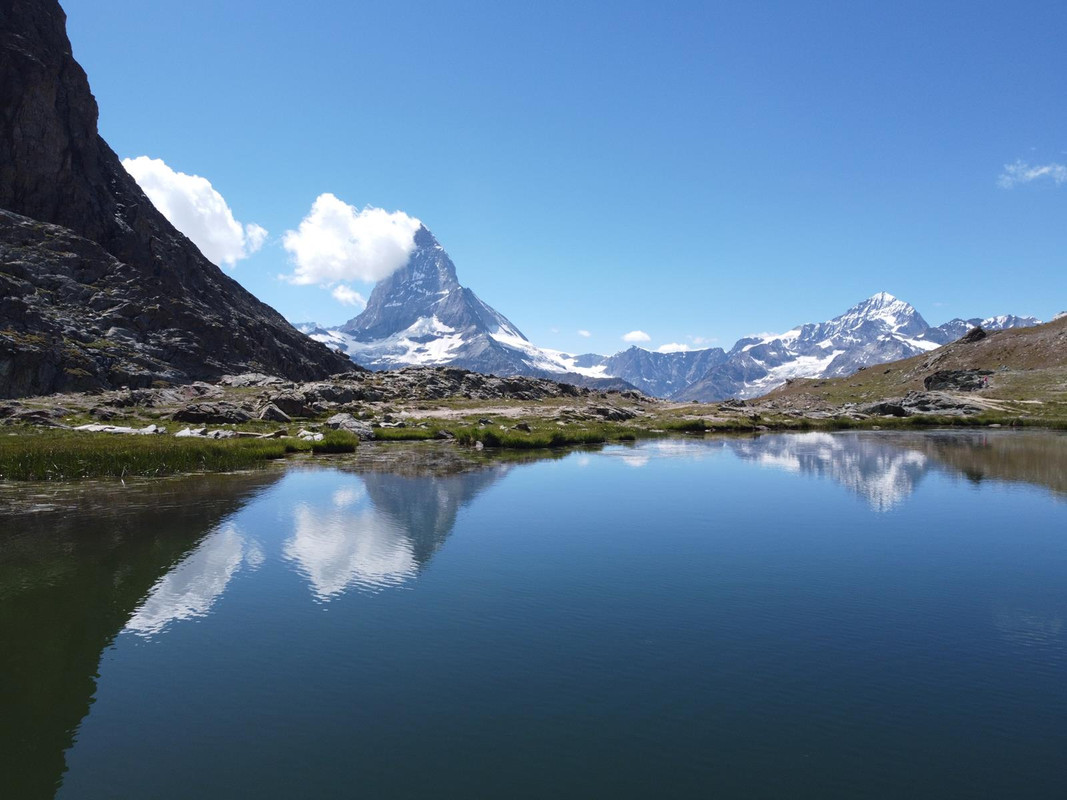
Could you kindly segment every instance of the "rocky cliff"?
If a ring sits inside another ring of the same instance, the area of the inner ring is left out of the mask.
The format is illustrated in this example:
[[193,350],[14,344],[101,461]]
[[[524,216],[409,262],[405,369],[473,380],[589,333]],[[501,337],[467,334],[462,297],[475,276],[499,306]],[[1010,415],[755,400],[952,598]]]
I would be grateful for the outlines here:
[[351,362],[301,334],[214,265],[153,206],[97,131],[97,107],[85,74],[72,55],[65,29],[66,15],[55,0],[0,0],[0,210],[0,310],[0,397],[215,378],[227,372],[256,370],[307,380],[351,369]]

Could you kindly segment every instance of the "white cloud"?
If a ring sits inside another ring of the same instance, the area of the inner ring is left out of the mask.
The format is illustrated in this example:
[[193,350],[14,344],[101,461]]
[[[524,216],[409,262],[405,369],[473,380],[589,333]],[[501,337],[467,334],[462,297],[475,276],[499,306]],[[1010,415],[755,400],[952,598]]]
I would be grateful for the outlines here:
[[592,335],[590,331],[583,329],[579,329],[577,332],[578,335],[584,338],[590,338]]
[[686,352],[690,349],[687,344],[679,343],[666,343],[657,348],[657,352],[662,353]]
[[346,305],[365,307],[367,301],[360,293],[343,284],[338,284],[331,292],[332,296],[339,302]]
[[344,202],[332,194],[324,192],[315,200],[310,211],[296,230],[288,230],[283,237],[283,245],[290,254],[296,269],[287,279],[295,284],[329,286],[345,281],[377,282],[387,277],[405,264],[415,246],[414,236],[421,225],[420,221],[400,211],[391,213],[379,208],[367,207],[361,210]]
[[687,338],[696,346],[700,347],[707,344],[718,342],[718,337],[688,336]]
[[254,223],[243,225],[236,220],[226,201],[205,177],[174,171],[163,160],[140,156],[132,159],[123,159],[122,164],[157,208],[174,226],[191,240],[209,260],[218,265],[232,266],[261,248],[268,235],[267,230]]
[[1011,188],[1017,185],[1031,182],[1043,178],[1049,178],[1057,185],[1067,183],[1067,165],[1055,163],[1033,166],[1018,159],[1015,163],[1005,165],[997,181],[998,185],[1003,188]]
[[629,332],[622,336],[623,341],[632,343],[639,342],[647,342],[651,340],[651,338],[646,332],[639,330],[635,330]]
[[246,242],[249,253],[255,252],[259,250],[265,242],[269,232],[261,226],[255,223],[250,223],[245,226]]

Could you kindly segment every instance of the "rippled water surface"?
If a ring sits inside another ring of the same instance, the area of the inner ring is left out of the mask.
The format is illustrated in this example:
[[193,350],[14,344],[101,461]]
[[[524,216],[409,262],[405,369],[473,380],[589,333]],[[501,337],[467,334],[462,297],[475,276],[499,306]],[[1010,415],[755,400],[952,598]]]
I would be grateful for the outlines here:
[[381,459],[331,460],[256,473],[68,490],[4,488],[0,501],[0,796],[16,798],[361,797],[1063,797],[1067,771],[1067,436],[1004,432],[977,433],[768,435],[757,438],[668,440],[515,461],[478,461],[447,470],[437,445],[408,447],[402,467]]

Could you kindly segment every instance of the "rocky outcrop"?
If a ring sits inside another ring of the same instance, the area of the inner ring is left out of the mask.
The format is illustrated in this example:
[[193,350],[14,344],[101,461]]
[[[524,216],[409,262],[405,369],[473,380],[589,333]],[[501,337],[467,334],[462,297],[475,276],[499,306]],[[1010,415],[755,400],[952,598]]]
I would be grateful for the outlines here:
[[967,370],[940,370],[926,377],[923,382],[926,389],[931,391],[940,390],[952,390],[973,392],[987,387],[989,382],[988,376],[993,374],[992,370],[971,369]]
[[910,392],[903,397],[887,399],[858,406],[857,410],[866,415],[903,417],[922,415],[934,415],[957,416],[976,414],[986,410],[983,406],[958,398],[947,392],[931,391],[927,392]]
[[976,326],[972,328],[963,336],[958,341],[961,343],[973,343],[986,338],[987,334],[985,330],[980,326]]
[[258,371],[306,381],[353,368],[347,359],[308,339],[216,267],[154,207],[97,132],[97,107],[83,70],[73,58],[65,30],[65,15],[55,0],[0,0],[0,210],[0,338],[0,397],[19,396],[219,378],[226,373]]

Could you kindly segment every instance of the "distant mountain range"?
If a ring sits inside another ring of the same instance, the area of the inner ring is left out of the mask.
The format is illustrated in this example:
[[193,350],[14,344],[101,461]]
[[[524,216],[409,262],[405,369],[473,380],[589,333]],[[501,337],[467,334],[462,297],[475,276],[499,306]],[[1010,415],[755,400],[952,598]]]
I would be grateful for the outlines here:
[[347,354],[354,362],[377,371],[415,365],[450,365],[497,375],[527,375],[604,388],[634,386],[649,395],[687,401],[712,401],[759,396],[795,377],[833,377],[851,374],[859,368],[915,355],[958,339],[977,324],[990,331],[1035,325],[1039,319],[1009,315],[980,319],[954,319],[934,328],[911,305],[882,291],[829,321],[798,326],[785,333],[740,339],[728,352],[720,348],[664,353],[633,347],[610,356],[595,354],[570,354],[535,345],[505,317],[459,283],[453,262],[429,230],[423,227],[415,235],[415,248],[405,266],[375,286],[364,312],[338,328],[329,329],[311,322],[296,326],[312,338]]

